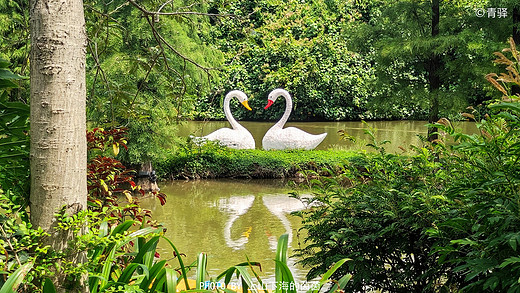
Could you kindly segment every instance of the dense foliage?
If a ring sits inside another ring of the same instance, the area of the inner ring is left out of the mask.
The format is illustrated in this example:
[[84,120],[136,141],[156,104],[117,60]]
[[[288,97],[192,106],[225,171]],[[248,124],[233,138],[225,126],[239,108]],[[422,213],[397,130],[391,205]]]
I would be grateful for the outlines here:
[[[271,90],[281,87],[287,89],[294,97],[295,106],[291,118],[298,120],[349,120],[363,118],[376,118],[366,113],[367,103],[371,94],[370,85],[374,78],[374,73],[370,65],[364,57],[346,46],[343,26],[354,19],[348,12],[352,5],[344,1],[237,1],[225,7],[224,11],[241,16],[240,21],[225,19],[216,21],[215,37],[219,39],[220,49],[228,55],[224,81],[225,88],[241,88],[254,99],[250,103],[253,108],[259,108],[265,105],[267,96]],[[250,113],[239,111],[239,117],[256,120],[274,119],[280,116],[284,107],[279,107],[278,111],[265,112],[257,111]],[[208,101],[199,107],[216,107],[219,103]]]
[[519,96],[510,95],[511,84],[520,85],[518,70],[520,58],[511,41],[511,60],[499,52],[497,63],[506,64],[508,73],[496,78],[495,85],[504,90],[506,100],[489,106],[492,115],[479,116],[478,112],[466,113],[465,116],[476,120],[480,133],[473,135],[458,133],[447,119],[441,119],[436,126],[455,139],[456,145],[445,145],[441,139],[429,147],[418,148],[415,156],[403,157],[385,153],[381,147],[378,155],[369,158],[360,166],[347,165],[344,173],[334,178],[323,178],[313,181],[316,193],[312,208],[300,214],[304,221],[308,245],[299,252],[303,259],[302,263],[311,267],[309,278],[322,273],[339,258],[349,257],[354,260],[342,271],[354,274],[346,289],[362,292],[366,290],[379,289],[390,292],[451,292],[458,289],[464,292],[517,292],[520,288],[518,281],[520,226],[520,188],[520,111]]
[[201,147],[190,144],[186,145],[177,152],[173,153],[165,160],[157,165],[157,170],[160,176],[175,179],[228,178],[288,178],[303,177],[306,172],[310,170],[317,171],[326,168],[339,171],[341,164],[346,161],[355,161],[360,156],[350,152],[334,150],[323,151],[288,150],[284,151],[246,150],[235,150],[212,143],[208,143]]
[[[205,39],[205,28],[208,24],[207,18],[187,14],[183,16],[182,12],[205,12],[205,5],[198,3],[188,4],[181,1],[174,1],[162,6],[161,12],[178,12],[178,15],[166,16],[155,16],[144,13],[125,0],[120,1],[86,1],[86,10],[87,32],[89,36],[87,68],[88,100],[88,120],[100,127],[128,127],[128,133],[130,150],[125,153],[125,163],[141,163],[148,160],[158,160],[162,154],[161,150],[170,148],[174,143],[175,122],[182,117],[189,117],[193,109],[194,100],[199,96],[204,96],[208,94],[212,77],[210,68],[218,66],[221,61],[220,53],[212,49]],[[161,6],[161,1],[143,1],[136,4],[143,9]]]
[[[240,88],[255,99],[251,103],[253,108],[263,106],[270,90],[282,86],[294,95],[295,107],[292,120],[416,119],[427,119],[435,104],[442,115],[453,117],[468,105],[476,105],[488,99],[488,86],[482,76],[491,70],[491,53],[499,49],[513,30],[511,15],[520,4],[513,1],[439,1],[439,17],[438,32],[433,36],[432,10],[434,6],[433,1],[277,1],[259,0],[255,1],[238,1],[213,9],[242,16],[239,20],[233,19],[215,20],[214,36],[219,40],[219,47],[226,55],[224,88]],[[221,117],[219,100],[208,98],[200,104],[202,117]],[[237,115],[244,119],[262,120],[278,118],[283,110],[282,106],[276,113],[237,111]],[[478,17],[475,11],[489,7],[507,7],[509,12],[506,18]],[[433,86],[432,74],[438,77]]]
[[29,186],[29,133],[29,106],[23,102],[10,100],[8,95],[19,87],[17,82],[23,80],[22,76],[12,73],[8,68],[9,63],[5,60],[0,58],[0,129],[3,129],[0,133],[0,186],[6,193],[11,194],[14,202],[23,206],[27,205]]

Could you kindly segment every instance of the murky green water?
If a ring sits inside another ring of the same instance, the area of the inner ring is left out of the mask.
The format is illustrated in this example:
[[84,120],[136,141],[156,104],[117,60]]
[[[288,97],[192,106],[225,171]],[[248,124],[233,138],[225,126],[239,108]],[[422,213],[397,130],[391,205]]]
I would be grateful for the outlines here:
[[[345,121],[341,122],[291,122],[287,123],[286,127],[293,126],[313,134],[328,133],[327,137],[316,149],[322,149],[337,148],[355,150],[368,149],[365,145],[371,141],[370,137],[364,131],[369,128],[364,123],[357,121]],[[427,135],[426,121],[370,121],[366,123],[372,128],[376,129],[375,134],[376,141],[380,142],[386,140],[391,142],[384,145],[388,152],[401,153],[401,148],[408,149],[410,145],[421,145],[420,135],[425,136]],[[179,128],[179,136],[186,136],[190,135],[199,136],[204,136],[220,128],[227,127],[231,127],[227,121],[211,121],[207,122],[197,121],[192,121],[183,123]],[[260,149],[263,136],[273,124],[272,122],[256,122],[242,121],[241,124],[251,132],[255,140],[257,149]],[[468,122],[458,122],[455,127],[462,129],[465,133],[472,133],[476,131],[474,123]],[[338,130],[343,130],[350,135],[356,138],[356,142],[341,140]]]
[[[153,218],[167,227],[166,235],[185,256],[185,263],[192,263],[200,252],[208,253],[208,267],[212,277],[215,277],[229,267],[247,260],[261,262],[265,280],[273,280],[275,251],[278,237],[285,233],[289,234],[289,243],[291,250],[298,247],[297,229],[301,226],[299,218],[289,215],[292,212],[303,208],[303,203],[288,196],[290,190],[283,181],[273,180],[200,180],[196,181],[173,181],[160,186],[162,192],[167,193],[167,203],[162,207],[156,199],[146,199],[142,201],[143,207],[153,210]],[[300,268],[293,265],[293,272],[299,280],[304,280],[304,273]],[[161,251],[165,257],[171,256],[171,252],[166,249]]]

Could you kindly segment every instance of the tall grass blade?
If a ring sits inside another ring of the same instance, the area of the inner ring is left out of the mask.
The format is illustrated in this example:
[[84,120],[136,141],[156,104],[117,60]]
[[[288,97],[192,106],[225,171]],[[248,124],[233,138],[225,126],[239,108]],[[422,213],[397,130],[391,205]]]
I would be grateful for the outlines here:
[[203,285],[205,280],[207,261],[207,255],[204,253],[200,253],[197,260],[196,282],[196,289],[203,289],[201,285]]
[[185,286],[186,290],[190,290],[189,284],[188,282],[186,268],[182,260],[181,254],[179,252],[174,244],[167,238],[163,236],[160,236],[168,242],[174,251],[179,263],[180,269],[182,274],[180,277],[184,279]]
[[[148,227],[146,228],[140,229],[131,233],[123,240],[112,246],[103,266],[102,271],[100,275],[94,277],[93,282],[94,290],[91,289],[91,292],[97,292],[97,288],[104,288],[107,284],[110,279],[110,275],[117,250],[131,241],[135,240],[135,238],[153,233],[158,231],[158,228]],[[123,228],[127,229],[132,226],[124,225],[122,225],[128,222],[133,222],[131,221],[127,221],[119,225],[115,229],[121,227],[119,234],[125,231]],[[99,278],[99,285],[95,280],[96,277]],[[111,234],[114,235],[114,232]]]
[[286,290],[282,290],[282,284],[285,284],[291,280],[292,280],[294,284],[294,280],[290,271],[287,266],[287,261],[288,239],[288,234],[284,234],[279,237],[277,248],[275,260],[275,284],[276,288],[275,291],[276,293],[283,292],[289,292]]
[[169,293],[176,293],[177,291],[177,274],[174,270],[169,268],[165,268],[166,282],[166,292]]
[[138,253],[132,262],[135,263],[139,263],[143,264],[148,267],[152,266],[156,250],[157,245],[160,238],[159,236],[155,236],[145,243],[140,245],[138,249]]
[[276,283],[276,288],[275,292],[293,293],[297,293],[296,288],[296,284],[293,277],[292,273],[286,263],[287,262],[282,262],[278,260],[275,260],[276,264],[276,268],[280,275],[279,276],[279,280],[277,276]]
[[151,288],[154,282],[158,281],[158,277],[159,273],[163,270],[165,263],[166,265],[166,260],[164,260],[157,263],[149,270],[149,274],[142,281],[140,285],[140,288],[144,290]]
[[[149,292],[157,292],[157,288],[162,288],[166,281],[166,268],[162,267],[161,269],[152,280],[151,287],[148,291]],[[160,290],[160,292],[164,292],[164,290]]]
[[33,263],[26,263],[20,267],[14,272],[9,277],[0,290],[0,293],[9,293],[16,292],[16,291],[18,287],[25,277],[28,272],[32,269],[33,265]]
[[[246,267],[242,266],[236,266],[237,273],[240,277],[242,285],[242,292],[247,292],[251,291],[254,292],[258,292],[255,287],[254,284],[253,280],[247,271]],[[251,288],[250,290],[248,289]]]
[[135,263],[131,263],[124,269],[117,281],[119,283],[125,284],[129,283],[136,269],[140,267],[144,269],[144,265]]
[[[318,293],[324,285],[330,281],[330,277],[346,262],[352,259],[348,258],[344,258],[339,261],[332,266],[321,278],[318,288],[312,291],[312,293]],[[352,275],[348,274],[347,274],[340,279],[340,287],[339,289],[342,289],[345,285],[352,277]],[[338,289],[338,285],[339,284],[335,284],[333,288],[336,288],[332,290],[331,291]],[[341,285],[343,281],[345,284]]]
[[343,290],[343,289],[350,280],[351,280],[352,276],[351,274],[346,274],[336,283],[334,285],[329,291],[332,292],[336,292],[339,288],[339,290]]

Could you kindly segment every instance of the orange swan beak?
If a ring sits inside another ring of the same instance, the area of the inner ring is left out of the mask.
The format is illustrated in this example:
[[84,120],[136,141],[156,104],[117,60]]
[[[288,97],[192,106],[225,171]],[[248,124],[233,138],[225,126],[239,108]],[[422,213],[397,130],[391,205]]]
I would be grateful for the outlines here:
[[245,101],[243,101],[242,104],[244,107],[250,111],[252,111],[252,109],[249,105],[247,100]]

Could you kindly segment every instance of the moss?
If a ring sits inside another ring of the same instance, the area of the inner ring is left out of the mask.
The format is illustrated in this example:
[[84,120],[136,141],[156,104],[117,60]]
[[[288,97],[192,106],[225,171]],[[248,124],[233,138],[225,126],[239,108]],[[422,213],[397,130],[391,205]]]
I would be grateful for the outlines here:
[[361,154],[342,150],[313,150],[309,151],[303,150],[270,151],[262,150],[236,150],[218,146],[212,143],[202,147],[187,147],[176,153],[171,153],[167,160],[159,163],[156,167],[161,177],[175,179],[224,178],[287,178],[296,177],[299,171],[310,170],[319,172],[323,169],[338,171],[342,169],[343,163],[360,161]]

